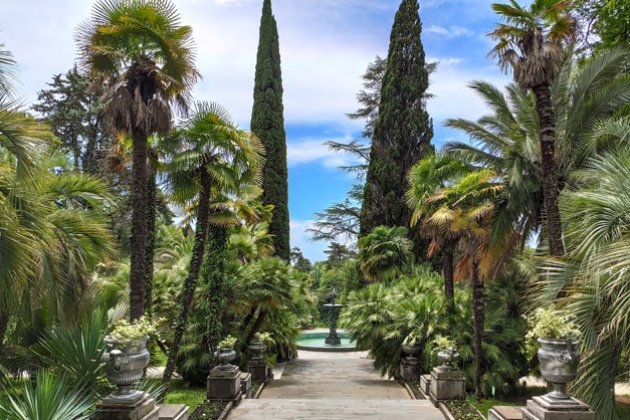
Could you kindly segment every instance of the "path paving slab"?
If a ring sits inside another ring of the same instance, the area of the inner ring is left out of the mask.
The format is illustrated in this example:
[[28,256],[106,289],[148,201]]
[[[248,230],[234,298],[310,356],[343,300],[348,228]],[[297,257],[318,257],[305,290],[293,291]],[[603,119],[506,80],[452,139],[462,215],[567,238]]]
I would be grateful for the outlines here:
[[384,420],[444,420],[444,416],[427,400],[387,400],[365,399],[321,399],[317,400],[305,399],[267,400],[260,399],[256,400],[244,400],[229,416],[229,420],[253,420],[257,419],[294,420],[306,419],[311,420],[353,419]]
[[373,367],[373,361],[369,359],[366,352],[341,353],[323,353],[300,351],[297,359],[285,364],[281,379],[274,380],[267,384],[258,400],[244,400],[229,416],[230,420],[251,420],[255,419],[286,420],[374,419],[385,420],[444,420],[443,414],[427,400],[412,400],[403,386],[396,382],[382,377]]

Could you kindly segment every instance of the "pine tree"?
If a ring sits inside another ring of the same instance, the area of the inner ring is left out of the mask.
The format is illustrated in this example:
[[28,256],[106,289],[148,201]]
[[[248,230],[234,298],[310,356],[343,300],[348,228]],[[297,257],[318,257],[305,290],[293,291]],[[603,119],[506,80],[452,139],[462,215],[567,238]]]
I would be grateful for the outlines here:
[[290,258],[290,233],[288,199],[288,178],[286,140],[283,112],[283,92],[281,72],[281,64],[277,26],[272,11],[270,0],[264,0],[260,29],[260,36],[257,59],[254,94],[254,102],[251,123],[251,131],[257,135],[265,146],[267,158],[263,173],[263,185],[264,191],[262,199],[265,205],[274,205],[273,216],[268,232],[274,236],[274,245],[277,255],[288,262]]
[[361,235],[367,235],[375,226],[409,226],[410,212],[405,202],[405,192],[407,188],[407,174],[412,165],[433,149],[430,143],[433,135],[432,121],[426,110],[426,94],[429,83],[428,72],[425,61],[425,55],[421,41],[421,25],[418,0],[403,0],[397,13],[391,34],[386,73],[384,77],[378,119],[375,126],[361,217]]

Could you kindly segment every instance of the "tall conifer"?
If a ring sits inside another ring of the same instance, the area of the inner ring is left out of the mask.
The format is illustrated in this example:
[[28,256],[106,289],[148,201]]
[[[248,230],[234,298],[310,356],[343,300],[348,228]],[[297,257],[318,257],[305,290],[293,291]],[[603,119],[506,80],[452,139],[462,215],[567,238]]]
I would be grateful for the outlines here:
[[414,163],[433,150],[430,142],[433,136],[432,122],[426,110],[426,94],[429,84],[429,79],[421,37],[421,24],[418,0],[403,0],[396,15],[391,34],[386,73],[384,77],[378,119],[375,126],[361,217],[361,235],[367,235],[375,226],[409,226],[410,212],[405,201],[405,192],[407,188],[407,173]]
[[288,178],[286,140],[283,112],[283,93],[278,31],[270,0],[264,0],[260,29],[260,36],[257,57],[254,96],[254,102],[251,123],[251,131],[260,138],[265,147],[267,155],[266,163],[263,172],[263,204],[274,206],[273,217],[268,231],[274,236],[274,244],[277,255],[289,262],[290,256],[290,233],[288,199]]

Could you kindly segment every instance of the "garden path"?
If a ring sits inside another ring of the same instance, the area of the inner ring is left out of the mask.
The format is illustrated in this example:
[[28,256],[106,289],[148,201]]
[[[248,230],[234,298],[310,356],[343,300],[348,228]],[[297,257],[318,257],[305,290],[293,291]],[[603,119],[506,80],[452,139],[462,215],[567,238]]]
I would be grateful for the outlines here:
[[300,351],[298,358],[286,364],[281,377],[270,382],[263,391],[260,398],[243,400],[237,408],[230,414],[229,419],[238,420],[262,419],[291,420],[307,419],[312,420],[349,419],[444,420],[443,414],[427,400],[413,400],[402,386],[396,382],[384,378],[374,370],[366,352],[336,353],[328,353]]

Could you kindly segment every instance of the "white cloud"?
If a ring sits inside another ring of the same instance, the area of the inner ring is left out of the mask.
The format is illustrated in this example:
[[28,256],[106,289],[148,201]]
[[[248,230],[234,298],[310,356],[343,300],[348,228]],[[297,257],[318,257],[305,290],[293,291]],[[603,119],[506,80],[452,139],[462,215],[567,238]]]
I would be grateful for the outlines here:
[[425,29],[427,33],[439,35],[447,39],[452,39],[462,37],[469,37],[475,34],[474,32],[464,27],[460,26],[453,26],[445,27],[438,25],[432,25]]
[[320,162],[327,168],[336,168],[342,166],[346,166],[357,163],[357,158],[349,153],[333,151],[324,142],[330,140],[341,142],[349,142],[351,138],[342,138],[344,139],[313,140],[307,139],[299,141],[292,141],[287,144],[287,156],[288,164],[291,166],[307,163]]
[[304,256],[313,262],[326,260],[324,252],[328,245],[326,242],[316,241],[311,241],[311,234],[306,231],[314,226],[314,221],[291,220],[290,224],[291,246],[300,248],[302,251]]

